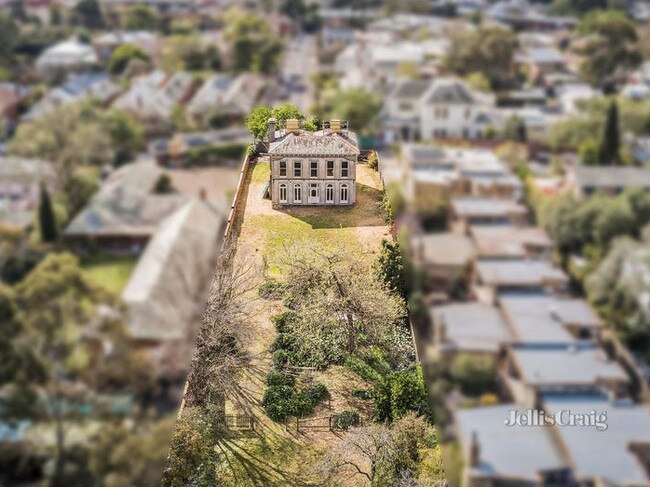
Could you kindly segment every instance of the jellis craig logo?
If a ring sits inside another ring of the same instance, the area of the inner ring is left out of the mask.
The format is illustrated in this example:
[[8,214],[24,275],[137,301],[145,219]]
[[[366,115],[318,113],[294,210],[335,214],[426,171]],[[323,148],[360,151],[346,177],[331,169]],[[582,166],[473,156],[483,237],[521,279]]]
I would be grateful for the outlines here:
[[594,410],[586,413],[578,413],[568,410],[561,410],[554,413],[549,413],[543,410],[531,409],[525,410],[510,410],[508,417],[505,418],[504,423],[507,426],[530,427],[548,426],[571,427],[592,427],[599,431],[604,431],[608,428],[607,419],[607,412],[598,412]]

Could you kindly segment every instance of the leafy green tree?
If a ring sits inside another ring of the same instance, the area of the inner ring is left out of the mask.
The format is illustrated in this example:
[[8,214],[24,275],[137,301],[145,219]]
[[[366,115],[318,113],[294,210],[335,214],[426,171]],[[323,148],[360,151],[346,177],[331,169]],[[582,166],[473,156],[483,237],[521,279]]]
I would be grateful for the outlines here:
[[104,26],[104,21],[103,16],[99,2],[96,0],[80,0],[74,7],[72,11],[72,20],[80,25],[89,29],[97,29]]
[[14,48],[16,47],[19,34],[19,29],[14,21],[4,15],[0,14],[0,67],[6,68],[12,64],[14,59]]
[[618,106],[615,100],[613,100],[610,105],[608,110],[602,139],[599,151],[599,160],[600,164],[610,165],[617,164],[620,160],[621,139],[620,134],[619,123]]
[[149,55],[139,47],[133,44],[126,43],[116,48],[111,55],[109,60],[108,69],[111,74],[116,75],[122,74],[129,64],[134,59],[139,59],[146,62],[150,61]]
[[137,4],[130,6],[126,14],[125,23],[125,28],[132,30],[156,30],[160,25],[160,19],[158,13],[153,8],[143,4]]
[[100,111],[98,114],[99,122],[104,126],[106,131],[110,137],[113,153],[113,161],[116,165],[120,165],[133,159],[139,151],[143,149],[146,143],[145,130],[143,126],[134,116],[127,112],[116,108],[105,111]]
[[40,189],[40,197],[38,213],[39,226],[41,239],[45,242],[54,242],[57,238],[58,232],[53,208],[49,193],[44,184],[41,184]]
[[588,138],[581,143],[578,149],[579,157],[582,164],[587,165],[597,165],[599,162],[600,156],[599,152],[601,147],[600,142],[595,138]]
[[608,0],[553,0],[551,3],[551,8],[553,12],[563,15],[570,15],[572,14],[583,15],[593,10],[603,10],[608,8]]
[[224,22],[225,26],[224,35],[225,40],[231,45],[233,56],[233,68],[237,71],[249,71],[265,73],[273,72],[277,67],[282,49],[282,43],[266,20],[261,16],[235,8],[231,8],[224,15]]
[[66,206],[68,219],[72,218],[80,211],[84,208],[99,188],[99,177],[95,172],[86,170],[88,168],[77,168],[73,173],[68,184],[64,189],[66,200]]
[[329,112],[332,118],[336,118],[348,121],[351,130],[362,132],[369,130],[373,127],[381,110],[382,102],[378,97],[370,92],[360,88],[353,88],[346,90],[340,91],[330,100],[331,106]]
[[405,299],[407,298],[405,270],[402,253],[398,242],[391,242],[383,239],[380,254],[374,266],[374,271],[377,279],[385,284],[388,289]]
[[509,117],[504,128],[504,137],[507,139],[522,143],[527,143],[527,128],[525,122],[519,116],[514,115]]
[[266,135],[268,131],[268,121],[272,116],[272,111],[270,107],[263,105],[256,105],[246,119],[246,125],[252,136],[257,140],[262,140]]
[[482,73],[488,78],[493,89],[507,87],[514,74],[513,61],[515,51],[518,45],[516,34],[504,29],[496,27],[480,27],[470,33],[463,33],[454,36],[448,53],[444,61],[447,68],[451,71],[463,76],[478,72]]
[[592,11],[582,20],[577,29],[579,33],[588,36],[588,42],[583,51],[585,59],[581,67],[582,76],[588,81],[597,85],[603,85],[608,82],[614,82],[623,78],[627,72],[637,67],[642,62],[636,29],[634,24],[624,12],[614,10]]

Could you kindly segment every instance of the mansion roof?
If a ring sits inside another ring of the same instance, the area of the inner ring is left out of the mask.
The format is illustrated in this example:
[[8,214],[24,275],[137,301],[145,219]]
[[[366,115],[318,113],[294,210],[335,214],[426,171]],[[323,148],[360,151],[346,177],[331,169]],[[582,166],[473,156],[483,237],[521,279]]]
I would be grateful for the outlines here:
[[314,133],[304,131],[297,134],[293,133],[289,133],[279,140],[272,143],[268,153],[272,156],[292,156],[313,155],[334,156],[338,157],[345,156],[358,156],[360,152],[354,132],[346,132],[346,134],[319,131]]

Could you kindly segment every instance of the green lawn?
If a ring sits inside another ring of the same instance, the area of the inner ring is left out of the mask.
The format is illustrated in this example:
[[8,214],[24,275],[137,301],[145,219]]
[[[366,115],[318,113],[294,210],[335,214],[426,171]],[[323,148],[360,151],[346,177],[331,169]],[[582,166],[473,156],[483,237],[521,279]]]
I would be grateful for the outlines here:
[[121,293],[128,281],[138,260],[138,256],[102,256],[88,259],[82,262],[82,267],[89,278],[94,282],[117,294]]

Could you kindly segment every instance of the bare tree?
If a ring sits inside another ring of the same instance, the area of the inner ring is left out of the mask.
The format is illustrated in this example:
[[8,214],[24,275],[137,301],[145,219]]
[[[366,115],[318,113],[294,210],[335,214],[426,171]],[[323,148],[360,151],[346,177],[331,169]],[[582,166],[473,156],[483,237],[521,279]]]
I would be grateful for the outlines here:
[[302,252],[288,253],[292,258],[286,262],[289,268],[287,280],[287,296],[290,304],[298,316],[298,322],[295,331],[307,347],[314,347],[314,341],[343,334],[342,345],[346,353],[352,353],[362,346],[381,343],[391,332],[394,327],[404,319],[405,311],[402,302],[374,278],[369,260],[361,253],[354,254],[344,249],[325,251],[311,247]]
[[187,406],[205,406],[215,403],[225,416],[225,398],[235,401],[244,408],[249,407],[248,394],[242,385],[242,378],[256,368],[256,357],[250,351],[254,337],[252,324],[254,309],[253,302],[260,269],[252,260],[237,255],[234,246],[230,245],[225,248],[213,280],[207,306],[198,335],[195,353],[192,361],[185,398]]

